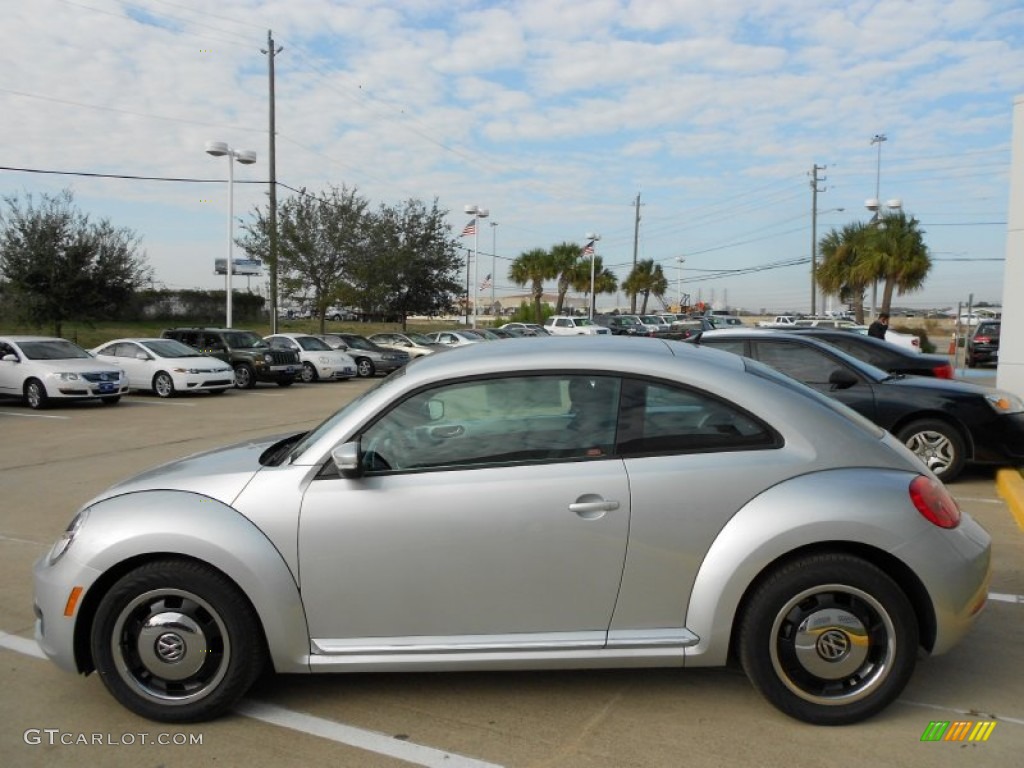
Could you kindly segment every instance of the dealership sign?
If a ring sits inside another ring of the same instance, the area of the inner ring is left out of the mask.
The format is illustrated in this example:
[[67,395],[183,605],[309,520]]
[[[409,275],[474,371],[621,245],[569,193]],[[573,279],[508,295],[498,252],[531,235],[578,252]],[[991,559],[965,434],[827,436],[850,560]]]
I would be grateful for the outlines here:
[[[233,259],[233,274],[247,276],[260,276],[263,264],[262,260],[253,259]],[[220,258],[215,260],[215,273],[220,275],[227,274],[227,259]]]

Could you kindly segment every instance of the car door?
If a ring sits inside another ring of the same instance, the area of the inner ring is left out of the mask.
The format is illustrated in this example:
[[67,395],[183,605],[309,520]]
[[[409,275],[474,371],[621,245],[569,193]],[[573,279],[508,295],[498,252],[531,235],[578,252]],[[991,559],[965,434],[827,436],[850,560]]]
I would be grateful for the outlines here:
[[[128,376],[130,389],[149,389],[152,385],[151,362],[154,356],[135,342],[121,342],[108,349],[106,361],[123,369]],[[138,354],[144,354],[146,359],[139,359]]]
[[[616,426],[618,380],[560,376],[506,376],[442,384],[401,401],[358,435],[367,472],[360,478],[321,477],[309,485],[302,504],[299,537],[301,587],[315,651],[342,654],[360,649],[467,650],[524,651],[555,647],[603,647],[620,583],[629,528],[630,498],[623,462],[611,454]],[[602,384],[600,401],[579,402],[579,391]]]
[[[877,411],[873,384],[858,372],[823,348],[801,343],[799,339],[750,340],[751,356],[789,376],[849,406],[867,418],[877,423]],[[850,386],[838,386],[831,381],[837,372],[853,382]]]

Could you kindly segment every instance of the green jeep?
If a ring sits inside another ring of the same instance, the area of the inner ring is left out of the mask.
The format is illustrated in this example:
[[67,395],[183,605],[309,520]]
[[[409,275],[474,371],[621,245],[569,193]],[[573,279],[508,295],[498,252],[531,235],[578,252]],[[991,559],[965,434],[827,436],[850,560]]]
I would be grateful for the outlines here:
[[201,352],[229,363],[234,368],[236,388],[253,389],[257,381],[274,383],[282,387],[290,386],[302,370],[297,354],[292,350],[273,348],[256,333],[244,330],[208,328],[176,328],[164,330],[162,337],[177,340]]

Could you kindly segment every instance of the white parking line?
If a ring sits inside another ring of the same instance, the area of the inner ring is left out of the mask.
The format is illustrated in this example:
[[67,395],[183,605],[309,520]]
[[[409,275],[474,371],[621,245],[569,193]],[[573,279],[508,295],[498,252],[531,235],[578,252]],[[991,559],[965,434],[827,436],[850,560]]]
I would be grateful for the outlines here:
[[495,764],[400,740],[382,733],[367,730],[255,701],[244,701],[237,707],[235,711],[257,720],[398,759],[429,768],[501,768]]
[[125,402],[133,404],[169,406],[176,407],[195,407],[195,403],[173,402],[168,402],[164,400],[156,400],[134,399],[134,398]]
[[897,699],[898,702],[906,705],[911,706],[955,713],[961,715],[965,715],[974,718],[982,717],[1008,723],[1019,725],[1024,725],[1024,719],[1008,717],[991,713],[981,713],[975,710],[968,710],[936,705],[904,699]]
[[[234,710],[240,714],[263,722],[401,760],[428,768],[503,768],[500,765],[409,742],[378,732],[368,730],[256,701],[243,701]],[[34,639],[25,638],[0,631],[0,648],[41,659],[47,658]]]
[[13,543],[27,544],[39,547],[46,547],[51,545],[45,543],[8,536],[0,534],[0,541],[12,542]]
[[1024,595],[1019,595],[1000,593],[989,593],[988,599],[994,601],[1013,603],[1020,604],[1024,604]]
[[73,418],[69,416],[52,415],[33,413],[25,413],[9,411],[0,411],[0,416],[11,416],[22,417],[66,420]]
[[13,635],[0,631],[0,647],[39,659],[46,659],[45,655],[35,640]]

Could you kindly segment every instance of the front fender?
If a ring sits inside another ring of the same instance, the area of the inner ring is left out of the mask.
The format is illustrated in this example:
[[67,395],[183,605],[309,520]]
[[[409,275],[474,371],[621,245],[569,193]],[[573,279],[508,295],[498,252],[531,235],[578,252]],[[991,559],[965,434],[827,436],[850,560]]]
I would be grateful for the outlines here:
[[307,622],[295,576],[273,544],[255,524],[226,504],[206,496],[185,491],[157,490],[129,493],[100,501],[90,507],[88,519],[64,557],[51,568],[63,570],[58,583],[84,586],[83,600],[75,622],[85,621],[85,625],[75,630],[89,631],[92,612],[113,580],[136,564],[159,557],[178,555],[207,563],[229,577],[250,600],[262,626],[275,669],[280,672],[307,672],[310,649]]
[[726,663],[733,626],[739,606],[748,589],[768,567],[799,549],[825,546],[871,548],[892,555],[918,573],[928,570],[928,557],[924,542],[935,529],[914,508],[907,491],[914,472],[872,469],[827,470],[790,479],[767,490],[747,503],[724,527],[708,551],[697,574],[688,607],[686,627],[701,639],[686,651],[688,666],[716,666]]

